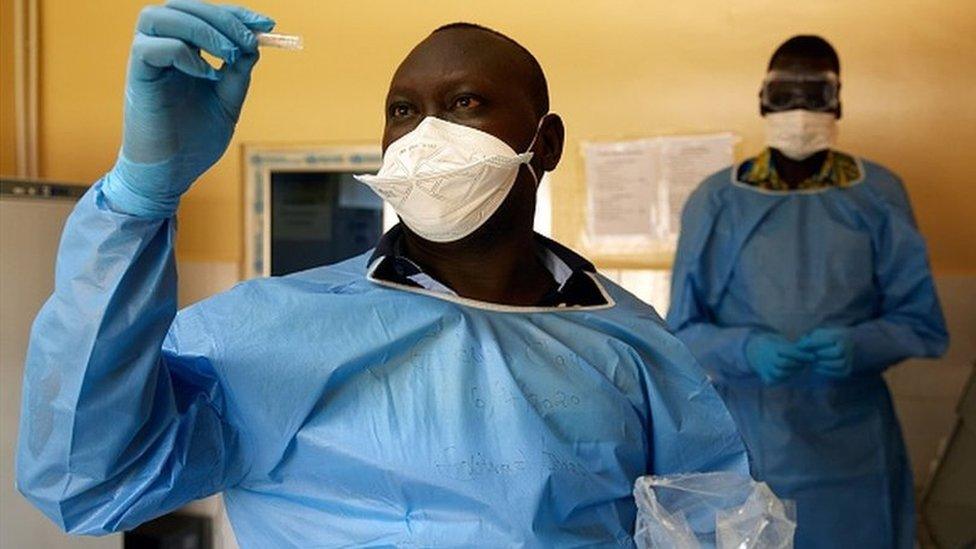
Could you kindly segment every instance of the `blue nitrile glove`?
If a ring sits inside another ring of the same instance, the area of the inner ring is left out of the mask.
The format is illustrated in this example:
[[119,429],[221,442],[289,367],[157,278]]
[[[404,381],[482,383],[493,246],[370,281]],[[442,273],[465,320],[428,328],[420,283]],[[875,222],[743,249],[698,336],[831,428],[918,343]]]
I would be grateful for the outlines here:
[[[113,209],[143,217],[161,218],[173,215],[181,196],[193,182],[222,156],[230,141],[249,85],[251,70],[259,58],[255,32],[272,30],[274,22],[269,18],[240,7],[210,5],[196,0],[171,0],[163,6],[148,6],[140,14],[130,56],[125,93],[123,144],[116,164],[104,179],[102,189]],[[201,49],[225,61],[219,70],[213,69],[200,55]]]
[[815,356],[811,353],[799,349],[792,343],[782,336],[765,333],[760,333],[750,337],[746,343],[745,352],[746,358],[750,366],[765,384],[771,384],[780,382],[797,373],[814,360]]
[[816,356],[813,366],[814,371],[825,376],[837,378],[846,377],[852,373],[854,348],[850,330],[846,328],[823,328],[814,330],[803,337],[797,343],[797,347]]

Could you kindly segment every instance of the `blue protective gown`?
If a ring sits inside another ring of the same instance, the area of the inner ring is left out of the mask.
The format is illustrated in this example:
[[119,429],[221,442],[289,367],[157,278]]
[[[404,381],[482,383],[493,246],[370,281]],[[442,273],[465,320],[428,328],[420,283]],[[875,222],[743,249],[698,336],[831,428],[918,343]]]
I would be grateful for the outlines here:
[[66,225],[58,259],[56,289],[34,324],[28,358],[17,468],[19,489],[67,531],[96,534],[130,528],[196,498],[222,491],[234,530],[242,547],[381,546],[552,546],[595,544],[630,545],[636,510],[631,493],[634,480],[644,474],[748,469],[743,444],[725,407],[684,345],[667,332],[654,310],[603,279],[614,306],[598,309],[494,310],[382,286],[366,279],[366,256],[286,277],[250,281],[176,314],[173,220],[144,220],[112,212],[96,186],[81,201]]
[[[947,334],[929,268],[925,247],[900,180],[883,167],[861,160],[862,179],[850,187],[804,192],[769,192],[733,181],[733,168],[711,175],[691,196],[683,212],[682,229],[675,266],[668,322],[708,371],[737,422],[753,458],[756,478],[767,481],[780,497],[796,500],[798,515],[796,547],[846,547],[869,548],[912,547],[914,529],[912,479],[901,434],[882,371],[908,357],[938,357],[947,347]],[[761,331],[777,333],[794,340],[819,327],[850,327],[854,342],[854,373],[846,379],[829,379],[808,371],[780,385],[764,386],[745,361],[744,348],[748,336]]]

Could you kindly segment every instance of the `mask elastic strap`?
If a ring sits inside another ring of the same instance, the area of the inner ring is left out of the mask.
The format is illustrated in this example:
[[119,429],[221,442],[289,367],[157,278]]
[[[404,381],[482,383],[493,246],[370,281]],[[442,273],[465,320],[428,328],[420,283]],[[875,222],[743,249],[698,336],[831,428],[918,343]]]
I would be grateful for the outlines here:
[[549,114],[549,112],[540,118],[537,124],[537,128],[536,129],[533,137],[526,149],[525,152],[530,152],[534,145],[538,137],[539,131],[541,128],[542,123]]
[[[530,143],[523,154],[530,153],[538,137],[542,123],[550,113],[547,113],[539,119],[535,133]],[[531,164],[531,157],[525,164],[533,178],[537,189],[540,183],[540,179],[536,174],[534,169]],[[533,154],[532,158],[534,158],[536,154],[532,153]]]

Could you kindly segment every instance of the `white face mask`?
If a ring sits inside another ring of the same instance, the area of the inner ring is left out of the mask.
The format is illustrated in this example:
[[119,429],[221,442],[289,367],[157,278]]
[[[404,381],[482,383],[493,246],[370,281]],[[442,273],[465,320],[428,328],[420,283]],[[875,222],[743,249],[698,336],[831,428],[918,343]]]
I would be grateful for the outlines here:
[[[516,181],[521,164],[528,164],[533,156],[532,152],[517,153],[503,141],[492,135],[476,129],[428,116],[413,130],[390,144],[384,154],[382,167],[376,175],[356,175],[356,179],[370,187],[393,207],[406,225],[416,234],[430,241],[447,242],[461,239],[475,231],[492,216],[507,196]],[[538,185],[538,180],[532,168],[527,167]],[[529,151],[536,141],[534,136]]]
[[787,111],[767,113],[765,117],[766,127],[766,142],[769,147],[777,149],[787,157],[796,160],[802,160],[819,151],[833,147],[836,140],[837,131],[835,114],[831,112],[818,112],[796,109]]

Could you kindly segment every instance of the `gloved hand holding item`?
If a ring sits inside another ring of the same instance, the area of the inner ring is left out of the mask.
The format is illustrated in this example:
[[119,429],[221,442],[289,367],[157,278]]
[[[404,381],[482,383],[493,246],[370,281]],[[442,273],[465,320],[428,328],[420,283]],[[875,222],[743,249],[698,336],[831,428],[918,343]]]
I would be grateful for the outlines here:
[[813,365],[814,371],[825,376],[839,378],[849,376],[853,370],[853,342],[849,329],[843,328],[821,328],[808,333],[797,342],[797,347],[805,351],[816,355],[816,359]]
[[[176,210],[180,197],[198,177],[213,165],[224,153],[232,136],[249,85],[251,71],[258,58],[258,45],[255,32],[272,30],[274,23],[270,18],[239,7],[210,5],[196,0],[171,0],[164,6],[148,6],[140,14],[130,56],[125,93],[123,144],[116,165],[105,177],[103,191],[113,209],[141,217],[162,218],[171,216]],[[201,49],[223,60],[223,66],[217,71],[200,56]]]
[[750,366],[766,384],[778,383],[799,372],[808,364],[813,362],[816,358],[814,354],[799,348],[782,336],[765,333],[761,333],[750,337],[746,344],[745,352],[747,360]]

